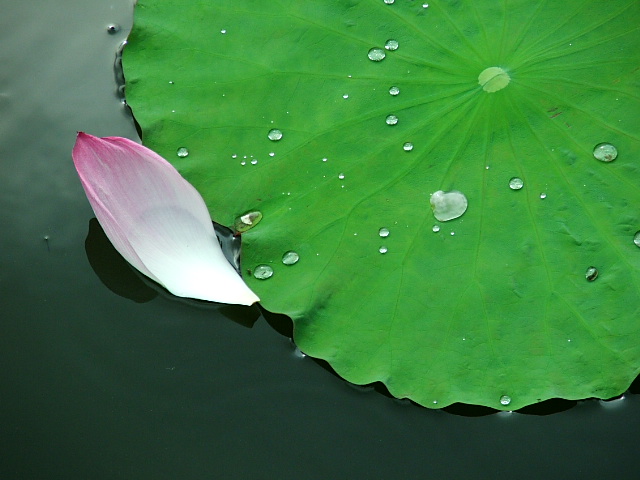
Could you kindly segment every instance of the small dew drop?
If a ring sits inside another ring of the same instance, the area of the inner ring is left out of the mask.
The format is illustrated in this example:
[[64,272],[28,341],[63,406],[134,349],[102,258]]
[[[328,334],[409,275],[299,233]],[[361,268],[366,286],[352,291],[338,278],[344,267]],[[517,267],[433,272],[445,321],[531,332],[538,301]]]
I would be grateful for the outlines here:
[[341,172],[338,176],[338,178],[342,180],[343,179],[345,178],[345,175],[342,173]]
[[386,50],[393,51],[397,50],[399,46],[398,40],[390,39],[388,40],[387,40],[384,46]]
[[246,161],[241,161],[241,166],[245,166],[246,165]]
[[468,203],[466,196],[462,193],[458,191],[445,192],[440,190],[433,193],[430,198],[431,207],[434,215],[437,220],[442,222],[451,220],[459,217],[463,215],[467,209]]
[[269,130],[267,137],[268,135],[269,140],[274,141],[278,141],[282,139],[283,135],[283,133],[278,129],[270,129],[272,130]]
[[231,158],[235,158],[233,159],[237,158],[237,154],[232,154]]
[[611,144],[607,143],[601,143],[596,145],[593,152],[593,156],[598,160],[606,163],[611,162],[617,158],[617,148]]
[[223,29],[219,32],[222,34],[226,34],[227,32],[227,30],[225,29]]
[[440,231],[440,226],[436,225],[435,224],[432,228],[432,231],[437,233],[438,232]]
[[121,28],[120,25],[116,24],[109,24],[106,28],[107,32],[112,35],[113,35],[119,32]]
[[328,159],[325,157],[326,158],[322,158],[322,162],[327,162]]
[[636,246],[640,247],[640,231],[637,231],[634,236],[633,241]]
[[396,115],[392,115],[392,114],[386,117],[385,121],[387,125],[396,125],[398,122],[398,118]]
[[348,94],[344,94],[342,97],[345,99],[348,99],[349,97],[349,95]]
[[299,254],[294,251],[288,251],[286,252],[285,252],[282,258],[282,263],[286,265],[293,265],[299,261]]
[[427,8],[429,7],[429,4],[425,3],[421,6],[426,9]]
[[523,188],[524,184],[522,179],[518,177],[514,177],[510,179],[509,183],[509,187],[513,190],[519,190]]
[[250,163],[253,165],[256,165],[258,162],[258,160],[256,159],[252,159]]
[[545,199],[547,196],[547,194],[543,192],[543,193],[540,194],[540,198],[543,199]]
[[394,3],[396,1],[394,0],[384,0],[384,3],[388,5],[390,5]]
[[382,246],[379,248],[379,252],[382,254],[386,254],[388,251],[387,247],[386,246]]
[[268,155],[271,157],[274,157],[275,156],[275,152],[270,152]]
[[241,233],[245,232],[257,225],[261,220],[263,216],[260,211],[252,211],[244,214],[236,218],[234,222],[234,228],[236,232]]
[[177,149],[177,156],[181,158],[187,157],[189,154],[189,152],[187,148],[185,147],[181,147]]
[[412,143],[411,142],[407,142],[403,144],[403,150],[407,152],[408,152],[412,151],[414,147]]
[[597,268],[592,266],[590,266],[587,270],[585,274],[585,277],[587,281],[592,282],[596,280],[598,276],[599,273]]
[[379,236],[384,238],[389,236],[390,234],[390,232],[388,228],[381,228],[379,231]]
[[389,90],[389,94],[393,96],[397,96],[400,92],[400,91],[399,87],[395,86],[391,86]]
[[253,274],[255,278],[261,280],[265,280],[272,277],[274,272],[271,266],[262,264],[264,265],[258,265],[254,270]]
[[372,61],[379,62],[383,60],[386,56],[386,55],[383,49],[376,47],[369,49],[367,56]]
[[504,406],[506,406],[510,404],[511,402],[511,397],[507,395],[504,395],[500,397],[500,404]]

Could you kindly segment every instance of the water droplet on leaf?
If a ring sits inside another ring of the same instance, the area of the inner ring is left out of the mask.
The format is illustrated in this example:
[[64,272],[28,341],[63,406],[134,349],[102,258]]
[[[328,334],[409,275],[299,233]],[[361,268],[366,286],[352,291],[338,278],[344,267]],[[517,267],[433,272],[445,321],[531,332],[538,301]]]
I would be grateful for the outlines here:
[[639,231],[635,233],[633,241],[636,246],[640,247],[640,231]]
[[616,147],[611,144],[607,143],[600,143],[594,148],[593,155],[597,160],[608,163],[616,159],[617,155],[617,151]]
[[394,3],[396,1],[394,0],[384,0],[384,3],[389,5]]
[[119,32],[121,28],[120,25],[116,24],[109,24],[106,29],[109,34],[115,34]]
[[432,228],[432,231],[437,233],[438,232],[440,231],[440,226],[436,225],[435,224]]
[[236,232],[241,233],[245,232],[257,225],[261,220],[263,216],[260,211],[252,211],[246,213],[243,215],[236,218],[234,222],[234,228]]
[[491,93],[498,91],[506,87],[510,81],[510,77],[505,70],[499,67],[489,67],[481,72],[478,78],[478,83],[482,86],[484,91]]
[[264,265],[258,265],[254,270],[253,274],[255,278],[261,280],[265,280],[271,277],[272,277],[273,273],[274,273],[272,268],[271,266],[262,264]]
[[273,141],[277,141],[281,140],[283,136],[282,132],[278,129],[273,129],[269,130],[268,135],[269,140]]
[[390,232],[388,228],[381,228],[379,231],[379,236],[384,238],[389,236]]
[[599,273],[597,268],[592,266],[590,266],[587,270],[585,274],[585,278],[590,282],[591,282],[595,281],[598,276]]
[[518,190],[522,189],[524,184],[522,179],[518,177],[514,177],[510,179],[509,183],[509,187],[513,190]]
[[286,265],[292,265],[298,262],[299,260],[299,255],[294,251],[286,251],[282,258],[282,263]]
[[500,397],[500,401],[501,405],[506,406],[510,404],[511,402],[511,397],[507,395],[504,395]]
[[467,199],[464,194],[458,191],[445,192],[443,191],[437,191],[431,195],[430,202],[435,218],[441,222],[451,220],[459,217],[463,215],[467,209],[468,203]]
[[189,152],[187,148],[185,147],[181,147],[177,149],[177,156],[181,158],[187,157],[189,154]]
[[399,87],[395,86],[391,86],[389,90],[390,95],[395,96],[397,96],[400,92],[400,91]]
[[379,252],[382,254],[388,253],[387,252],[388,250],[386,246],[382,246],[379,248]]
[[398,117],[395,115],[388,115],[385,120],[387,125],[396,125],[398,122]]
[[411,142],[407,142],[403,144],[403,150],[407,152],[412,151],[414,147],[412,143]]
[[345,178],[345,175],[342,173],[341,172],[338,176],[338,178],[342,180],[343,179]]
[[547,194],[543,192],[543,193],[540,194],[540,198],[543,199],[545,199],[547,196]]
[[398,41],[393,39],[388,39],[390,40],[387,40],[384,47],[388,50],[390,51],[394,51],[398,49],[399,45]]
[[382,61],[385,57],[386,55],[383,49],[376,47],[372,48],[368,51],[368,58],[373,61],[377,62]]

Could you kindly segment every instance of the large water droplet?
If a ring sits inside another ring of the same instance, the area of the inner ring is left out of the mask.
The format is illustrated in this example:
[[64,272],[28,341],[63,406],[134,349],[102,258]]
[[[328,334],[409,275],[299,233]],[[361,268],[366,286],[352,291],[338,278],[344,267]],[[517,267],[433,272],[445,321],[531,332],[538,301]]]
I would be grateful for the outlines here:
[[185,147],[181,147],[179,148],[178,148],[176,153],[178,157],[179,157],[183,158],[188,156],[189,154],[189,152],[187,148]]
[[395,86],[391,86],[389,90],[390,95],[395,96],[397,96],[400,92],[400,91],[399,87]]
[[286,265],[292,265],[298,262],[299,260],[299,254],[294,251],[289,251],[285,252],[282,258],[282,263]]
[[403,144],[403,150],[407,152],[412,151],[414,147],[412,143],[411,142],[407,142]]
[[261,280],[265,280],[273,276],[273,268],[268,265],[263,265],[265,264],[261,265],[258,265],[254,270],[253,274],[255,278]]
[[510,404],[511,402],[511,397],[507,395],[503,395],[500,397],[500,401],[501,405],[506,406]]
[[234,228],[236,232],[241,233],[245,232],[249,230],[258,224],[261,220],[263,216],[260,211],[252,211],[244,214],[236,218],[234,222]]
[[389,236],[390,232],[388,228],[381,228],[379,231],[379,236],[384,238]]
[[459,217],[463,215],[467,209],[468,203],[467,199],[464,194],[458,191],[445,192],[443,191],[437,191],[431,195],[430,202],[435,218],[441,222],[451,220]]
[[384,47],[388,50],[390,51],[394,51],[398,49],[399,45],[398,41],[393,39],[388,39],[390,40],[387,40]]
[[510,81],[510,77],[505,70],[499,67],[489,67],[481,72],[478,78],[478,83],[482,86],[484,91],[491,93],[498,91],[506,87]]
[[268,135],[269,140],[273,141],[277,141],[281,140],[283,136],[282,132],[278,129],[273,129],[269,130]]
[[514,177],[510,179],[509,183],[509,187],[513,190],[519,190],[523,188],[524,184],[522,179],[518,177]]
[[368,51],[368,57],[370,60],[378,62],[383,60],[384,59],[386,55],[383,49],[376,47],[372,48]]
[[388,115],[385,120],[386,124],[391,125],[396,125],[398,122],[398,117],[395,115]]
[[600,143],[594,148],[593,155],[597,160],[604,162],[611,162],[616,159],[617,155],[617,151],[616,147],[611,144],[607,143]]
[[386,254],[388,251],[387,247],[386,246],[382,246],[379,248],[379,252],[382,254]]
[[590,266],[587,270],[585,274],[585,278],[590,282],[591,282],[595,281],[598,276],[599,273],[597,268],[592,266]]
[[640,231],[639,231],[635,233],[633,241],[636,246],[640,247]]

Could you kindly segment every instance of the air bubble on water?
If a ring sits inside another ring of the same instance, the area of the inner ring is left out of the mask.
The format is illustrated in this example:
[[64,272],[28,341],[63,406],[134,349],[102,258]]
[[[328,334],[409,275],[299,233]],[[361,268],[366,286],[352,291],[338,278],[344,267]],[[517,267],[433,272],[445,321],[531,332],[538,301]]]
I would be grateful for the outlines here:
[[390,234],[390,232],[388,228],[384,228],[384,227],[379,229],[379,236],[384,238],[389,236]]
[[117,33],[119,32],[121,28],[120,25],[116,24],[109,24],[106,28],[107,32],[112,35]]
[[506,406],[510,404],[511,402],[511,397],[507,395],[502,395],[500,398],[500,404],[504,406]]
[[436,225],[435,224],[432,228],[432,231],[437,233],[438,232],[440,231],[440,226]]
[[367,55],[370,60],[373,61],[377,62],[382,61],[385,57],[386,55],[383,49],[376,47],[374,47],[369,50]]
[[283,135],[283,133],[278,129],[273,129],[269,130],[268,135],[269,140],[274,141],[278,141],[282,139]]
[[261,221],[263,216],[260,211],[250,211],[236,218],[234,222],[234,228],[236,232],[241,233],[245,232],[254,227]]
[[403,145],[403,150],[407,152],[408,152],[412,151],[414,147],[412,143],[410,142],[405,142]]
[[253,275],[256,279],[263,280],[265,280],[272,277],[274,272],[271,266],[262,264],[263,265],[258,265],[254,270]]
[[606,163],[611,162],[617,158],[617,148],[611,144],[607,143],[601,143],[596,145],[593,151],[593,156],[598,160]]
[[288,251],[283,254],[282,261],[282,263],[286,265],[293,265],[299,261],[299,255],[297,252],[293,251]]
[[379,249],[379,253],[384,254],[385,254],[389,251],[388,250],[386,246],[381,246]]
[[176,153],[178,157],[183,158],[188,156],[189,154],[189,152],[187,148],[185,147],[182,147],[178,148]]
[[518,177],[514,177],[510,179],[509,183],[509,187],[513,190],[519,190],[523,188],[524,184],[522,179]]
[[343,179],[345,178],[345,175],[342,173],[341,172],[338,176],[338,178],[342,180]]
[[587,281],[592,282],[596,280],[598,276],[599,273],[597,268],[593,266],[591,266],[586,270],[585,277]]
[[398,122],[398,117],[395,115],[394,115],[391,114],[386,117],[385,121],[387,125],[396,125]]
[[386,50],[393,51],[397,50],[399,46],[398,40],[390,39],[388,40],[387,40],[384,46]]
[[633,241],[636,246],[640,247],[640,231],[637,231],[634,236]]
[[399,87],[395,86],[391,86],[389,90],[389,94],[393,96],[397,96],[400,92],[400,91]]
[[431,207],[434,215],[437,220],[442,222],[451,220],[459,217],[463,215],[467,209],[468,203],[466,196],[462,193],[458,191],[445,192],[440,190],[433,193],[430,198]]

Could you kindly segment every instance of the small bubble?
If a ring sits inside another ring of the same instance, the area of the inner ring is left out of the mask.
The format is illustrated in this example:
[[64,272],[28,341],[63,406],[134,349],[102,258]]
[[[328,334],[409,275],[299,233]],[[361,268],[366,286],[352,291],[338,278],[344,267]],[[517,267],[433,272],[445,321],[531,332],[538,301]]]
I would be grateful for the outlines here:
[[379,236],[384,238],[389,236],[390,232],[388,228],[381,228],[379,231]]
[[396,125],[398,122],[398,118],[396,115],[392,115],[392,114],[386,117],[385,121],[387,125]]
[[294,251],[289,251],[285,252],[282,258],[282,263],[286,265],[292,265],[298,262],[299,260],[299,254]]
[[606,163],[611,162],[616,159],[617,155],[617,151],[616,147],[611,144],[607,143],[601,143],[596,145],[593,152],[593,156],[598,160]]
[[258,265],[254,270],[253,274],[255,278],[261,280],[265,280],[273,276],[273,268],[268,265],[263,265],[265,264],[261,265]]
[[400,91],[399,87],[395,86],[391,86],[389,90],[389,94],[393,96],[397,96],[400,92]]
[[440,231],[440,226],[436,225],[435,224],[432,228],[432,231],[437,233],[438,232]]
[[412,143],[411,142],[407,142],[403,144],[403,150],[407,152],[408,152],[412,151],[414,147]]
[[187,157],[189,154],[189,152],[187,148],[185,147],[181,147],[177,149],[177,156],[181,158]]
[[345,175],[342,173],[341,172],[338,176],[338,178],[342,180],[343,179],[345,178]]
[[385,58],[386,55],[383,49],[376,47],[369,49],[367,56],[372,61],[378,62],[381,61]]
[[388,250],[386,246],[382,246],[379,248],[379,252],[382,254],[386,254]]
[[106,28],[107,32],[112,35],[117,33],[119,32],[121,28],[120,25],[116,24],[109,24]]
[[252,211],[244,214],[236,218],[234,222],[234,228],[236,232],[241,233],[245,232],[257,225],[261,220],[263,216],[260,211]]
[[398,40],[390,39],[388,40],[387,40],[384,46],[386,50],[393,51],[397,50],[399,46]]
[[640,231],[637,231],[634,236],[633,241],[636,246],[640,247]]
[[445,192],[440,190],[433,193],[430,198],[431,207],[434,215],[437,220],[442,222],[451,220],[461,216],[466,212],[468,205],[467,197],[462,193],[458,191]]
[[543,192],[543,193],[540,194],[540,198],[543,199],[545,199],[547,196],[547,194]]
[[281,140],[283,136],[282,132],[278,129],[273,129],[269,130],[268,135],[269,140],[273,141],[277,141]]
[[500,401],[501,405],[506,406],[510,404],[511,402],[511,397],[507,395],[504,395],[500,397]]
[[590,266],[587,270],[585,274],[585,278],[590,282],[592,282],[596,280],[598,276],[599,273],[597,268],[592,266]]
[[510,179],[509,183],[509,187],[513,190],[519,190],[523,188],[524,184],[522,179],[518,177],[514,177]]

